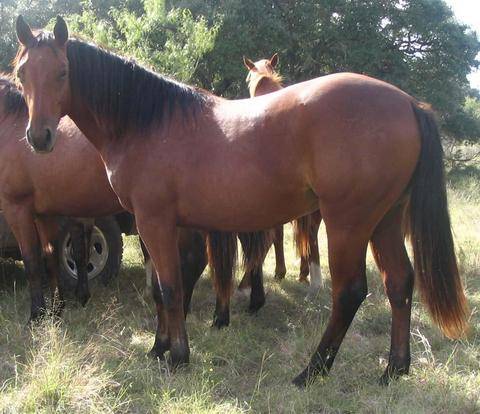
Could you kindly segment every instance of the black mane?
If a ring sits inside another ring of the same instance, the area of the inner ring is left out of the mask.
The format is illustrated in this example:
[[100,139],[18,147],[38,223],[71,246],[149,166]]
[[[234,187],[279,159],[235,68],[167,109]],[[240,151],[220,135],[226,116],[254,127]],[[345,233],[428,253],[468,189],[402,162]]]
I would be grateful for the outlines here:
[[75,39],[70,39],[67,44],[67,55],[69,63],[69,72],[71,92],[73,97],[79,97],[99,118],[112,125],[112,130],[119,139],[130,129],[138,129],[144,131],[164,120],[169,120],[176,108],[180,109],[184,117],[195,114],[203,108],[208,98],[208,93],[166,78],[146,69],[135,62],[124,58],[91,44]]
[[4,102],[4,111],[8,114],[27,114],[27,107],[23,95],[16,86],[9,76],[7,76],[0,74],[0,88],[4,90],[4,94],[3,98]]

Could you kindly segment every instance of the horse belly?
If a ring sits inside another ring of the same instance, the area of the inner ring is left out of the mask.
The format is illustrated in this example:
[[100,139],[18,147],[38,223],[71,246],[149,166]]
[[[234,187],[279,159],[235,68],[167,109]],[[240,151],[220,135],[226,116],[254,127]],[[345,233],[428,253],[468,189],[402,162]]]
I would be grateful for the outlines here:
[[317,198],[305,184],[301,185],[297,181],[273,177],[246,177],[239,174],[235,177],[224,174],[220,177],[216,176],[209,181],[208,185],[201,181],[192,184],[188,190],[181,191],[182,196],[180,201],[178,214],[180,225],[227,231],[252,231],[266,229],[289,221],[295,218],[313,211],[319,208]]

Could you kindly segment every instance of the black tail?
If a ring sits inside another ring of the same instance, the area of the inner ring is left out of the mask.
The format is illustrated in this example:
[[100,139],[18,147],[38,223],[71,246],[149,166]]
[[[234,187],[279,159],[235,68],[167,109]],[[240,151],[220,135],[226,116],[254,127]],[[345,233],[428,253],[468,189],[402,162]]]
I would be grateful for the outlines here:
[[217,295],[221,297],[223,301],[228,302],[232,291],[232,282],[237,261],[237,237],[236,233],[212,231],[207,234],[207,247],[208,261],[213,273],[213,279]]
[[272,244],[274,237],[274,230],[265,230],[267,231],[262,231],[246,233],[239,233],[238,236],[241,242],[243,253],[243,264],[245,273],[249,273],[253,269],[257,267],[261,267],[268,251]]
[[409,212],[410,218],[409,229],[414,255],[416,277],[419,283],[422,296],[433,318],[447,337],[454,338],[460,337],[466,332],[467,324],[468,307],[459,275],[455,253],[447,202],[446,186],[445,182],[443,160],[443,152],[438,129],[433,113],[418,102],[412,105],[418,124],[421,136],[421,149],[419,159],[412,182]]

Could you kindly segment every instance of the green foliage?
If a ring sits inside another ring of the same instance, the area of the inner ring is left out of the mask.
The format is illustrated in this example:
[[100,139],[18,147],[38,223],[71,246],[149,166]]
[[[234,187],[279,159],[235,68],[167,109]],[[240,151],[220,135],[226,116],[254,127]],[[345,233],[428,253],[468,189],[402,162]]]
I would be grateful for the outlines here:
[[456,112],[447,117],[444,127],[444,133],[448,135],[450,138],[469,142],[477,142],[480,138],[480,99],[472,97],[467,97],[464,106],[460,107]]
[[243,55],[256,59],[270,56],[277,51],[280,56],[280,71],[288,84],[334,72],[349,71],[364,73],[390,82],[421,100],[428,102],[439,112],[445,134],[458,140],[476,141],[480,135],[478,120],[464,104],[467,96],[472,95],[466,75],[480,64],[476,57],[480,50],[480,44],[475,33],[466,26],[457,22],[444,0],[280,0],[249,1],[239,0],[86,0],[80,3],[63,0],[2,0],[0,4],[0,26],[8,29],[0,32],[0,68],[6,70],[16,48],[13,24],[17,14],[23,13],[34,26],[42,26],[59,12],[67,17],[73,31],[124,54],[135,58],[160,72],[205,88],[225,97],[246,97],[245,72],[241,59]]
[[72,31],[117,51],[121,54],[134,57],[144,64],[152,67],[157,71],[186,82],[191,80],[200,59],[213,48],[217,31],[217,26],[209,27],[203,17],[194,18],[188,9],[173,9],[166,11],[164,1],[160,0],[144,0],[141,5],[141,10],[132,10],[127,7],[121,8],[111,8],[106,18],[98,18],[94,8],[88,3],[81,14],[70,16],[68,20]]
[[15,20],[19,14],[22,14],[33,27],[42,27],[53,17],[57,14],[70,13],[78,11],[79,7],[78,3],[65,0],[0,0],[0,71],[9,71],[11,62],[15,54],[17,47],[17,41],[15,33]]

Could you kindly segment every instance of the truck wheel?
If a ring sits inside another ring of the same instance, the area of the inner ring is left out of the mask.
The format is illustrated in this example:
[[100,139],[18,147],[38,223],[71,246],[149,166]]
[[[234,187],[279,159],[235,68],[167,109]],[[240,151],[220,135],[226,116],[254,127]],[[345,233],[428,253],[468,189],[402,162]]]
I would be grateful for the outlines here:
[[[113,216],[96,218],[92,234],[90,245],[90,255],[89,262],[87,266],[88,278],[90,282],[102,281],[105,285],[113,278],[117,276],[120,268],[123,252],[123,241],[121,231],[117,222]],[[61,228],[59,236],[59,262],[60,272],[67,288],[75,288],[77,281],[77,268],[73,258],[71,237],[66,222]]]

